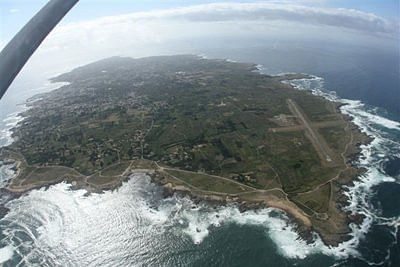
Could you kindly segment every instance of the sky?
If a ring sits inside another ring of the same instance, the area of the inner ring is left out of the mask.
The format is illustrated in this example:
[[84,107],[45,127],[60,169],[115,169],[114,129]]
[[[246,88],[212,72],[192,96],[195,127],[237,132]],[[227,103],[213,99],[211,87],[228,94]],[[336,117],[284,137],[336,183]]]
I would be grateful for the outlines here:
[[[354,9],[373,14],[389,19],[398,20],[400,16],[400,8],[398,0],[317,0],[275,1],[245,1],[241,0],[229,1],[195,0],[93,0],[80,0],[74,8],[64,19],[61,24],[67,24],[71,22],[83,21],[98,18],[104,16],[110,16],[129,13],[181,7],[206,4],[218,2],[231,3],[262,3],[264,2],[283,3],[326,8],[337,8]],[[13,36],[48,0],[0,0],[0,42],[4,43],[10,40]]]

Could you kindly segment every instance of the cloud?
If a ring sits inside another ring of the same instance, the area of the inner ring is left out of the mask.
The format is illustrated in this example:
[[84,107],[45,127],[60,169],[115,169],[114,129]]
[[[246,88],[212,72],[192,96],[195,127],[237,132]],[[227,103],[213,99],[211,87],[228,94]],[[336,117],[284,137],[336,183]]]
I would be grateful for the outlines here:
[[10,8],[9,13],[17,13],[21,10],[14,8],[12,9],[11,10]]
[[56,69],[62,66],[67,69],[99,59],[117,55],[137,57],[166,54],[191,53],[201,53],[208,48],[212,49],[236,45],[246,47],[260,43],[266,44],[278,43],[282,41],[296,41],[303,40],[336,43],[345,42],[354,46],[360,45],[375,47],[391,42],[398,42],[396,23],[372,14],[349,9],[318,8],[305,6],[268,2],[270,3],[220,3],[199,5],[105,17],[84,21],[60,25],[48,36],[39,49],[30,60],[32,68],[41,72],[46,71],[67,71]]
[[95,21],[95,23],[116,23],[124,21],[136,22],[146,20],[152,20],[156,19],[161,20],[169,19],[182,20],[197,22],[212,22],[235,21],[286,21],[306,24],[339,27],[373,33],[396,33],[400,24],[375,15],[371,13],[367,13],[352,9],[319,8],[289,4],[275,3],[269,3],[219,3],[199,5],[193,6],[148,12],[141,12],[112,17],[106,17]]

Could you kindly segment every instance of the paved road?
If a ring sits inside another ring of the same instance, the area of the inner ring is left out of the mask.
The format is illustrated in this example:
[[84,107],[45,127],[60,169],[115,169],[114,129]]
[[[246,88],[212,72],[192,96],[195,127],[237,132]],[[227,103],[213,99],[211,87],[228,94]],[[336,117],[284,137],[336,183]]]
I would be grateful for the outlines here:
[[[329,127],[340,126],[345,125],[345,122],[342,120],[336,120],[334,121],[330,121],[316,122],[312,122],[311,125],[312,127],[317,128],[324,128]],[[293,125],[291,126],[271,128],[270,127],[270,131],[275,132],[290,132],[304,130],[304,126],[302,125]]]
[[320,156],[323,161],[327,163],[332,163],[333,159],[333,157],[330,150],[322,136],[320,136],[318,132],[315,131],[311,125],[311,123],[306,116],[292,99],[288,99],[287,102],[292,113],[300,119],[303,125],[304,126],[310,140]]

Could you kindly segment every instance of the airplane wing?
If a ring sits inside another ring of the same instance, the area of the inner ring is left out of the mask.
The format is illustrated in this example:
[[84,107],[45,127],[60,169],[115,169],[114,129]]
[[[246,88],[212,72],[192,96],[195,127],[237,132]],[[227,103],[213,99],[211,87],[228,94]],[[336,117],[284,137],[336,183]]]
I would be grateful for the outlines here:
[[0,100],[14,79],[31,56],[50,32],[57,24],[79,0],[51,0],[24,26],[4,48],[0,53]]

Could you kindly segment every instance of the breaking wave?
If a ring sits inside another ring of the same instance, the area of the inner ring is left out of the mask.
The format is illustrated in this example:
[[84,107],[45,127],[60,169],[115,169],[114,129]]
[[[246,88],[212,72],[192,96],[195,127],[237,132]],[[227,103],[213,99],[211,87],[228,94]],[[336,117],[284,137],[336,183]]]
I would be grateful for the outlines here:
[[[13,177],[15,173],[12,169],[12,167],[15,165],[2,162],[0,159],[0,188],[2,188],[6,185],[7,181]],[[0,198],[1,200],[1,196]]]
[[[11,201],[6,206],[11,210],[0,222],[1,227],[5,236],[1,242],[6,245],[5,251],[15,255],[14,263],[30,265],[38,263],[43,266],[66,265],[82,265],[95,266],[99,265],[118,266],[129,264],[146,265],[157,259],[157,251],[161,250],[173,259],[180,250],[194,244],[200,244],[213,230],[223,225],[232,223],[240,225],[256,225],[265,229],[265,235],[274,240],[279,252],[286,257],[303,259],[308,255],[322,252],[329,255],[344,256],[349,252],[342,248],[326,248],[319,239],[312,244],[308,244],[299,238],[284,212],[271,208],[241,213],[236,205],[212,207],[203,203],[196,204],[188,198],[176,195],[163,199],[160,187],[150,184],[150,178],[144,174],[135,174],[116,191],[86,196],[86,190],[71,191],[69,184],[61,183],[46,189],[34,190],[26,195]],[[178,244],[165,251],[165,246],[171,242],[180,242],[187,245]]]
[[[29,109],[29,106],[25,103],[18,106],[18,110],[9,114],[5,118],[1,118],[0,125],[0,147],[9,145],[13,142],[12,133],[12,128],[16,126],[20,122],[24,119],[21,114]],[[52,83],[48,81],[41,87],[39,87],[31,91],[29,94],[37,94],[49,92],[53,90],[57,89],[69,84],[68,82],[58,82]],[[27,103],[40,99],[35,97],[34,100],[27,100],[26,99]]]
[[1,264],[11,259],[13,255],[13,251],[12,247],[8,246],[5,247],[1,248],[0,249],[0,264]]
[[351,116],[353,122],[365,133],[374,139],[370,144],[361,146],[362,151],[358,161],[354,164],[367,170],[365,174],[351,186],[347,186],[348,191],[345,193],[349,199],[350,203],[345,209],[354,214],[356,213],[364,215],[365,218],[361,225],[351,225],[352,233],[353,238],[345,243],[349,247],[356,249],[357,247],[374,225],[384,225],[390,228],[390,231],[394,238],[393,242],[387,249],[385,257],[377,261],[368,259],[368,255],[356,255],[370,264],[384,264],[390,257],[390,250],[392,246],[397,244],[397,232],[400,225],[400,215],[387,218],[380,216],[381,211],[374,206],[371,200],[374,195],[374,188],[383,183],[400,183],[398,179],[387,174],[383,168],[383,163],[387,161],[389,155],[396,158],[400,158],[400,123],[383,117],[378,114],[376,109],[368,106],[360,101],[356,100],[340,99],[335,92],[329,92],[324,89],[324,79],[316,76],[310,79],[302,79],[291,81],[290,82],[294,87],[300,90],[310,90],[313,94],[344,104],[340,107],[341,113]]
[[3,121],[4,126],[3,129],[0,129],[0,146],[6,146],[11,144],[13,140],[12,137],[12,133],[11,129],[17,125],[24,118],[19,114],[25,110],[27,109],[24,105],[23,107],[20,111],[16,112],[13,113],[7,116]]
[[[276,209],[266,209],[241,213],[236,206],[212,208],[204,204],[196,204],[186,197],[175,196],[164,199],[158,187],[150,183],[150,178],[143,174],[136,174],[117,191],[85,196],[86,190],[71,191],[68,184],[63,183],[52,186],[47,190],[35,190],[26,195],[7,204],[10,211],[0,222],[6,236],[2,241],[7,247],[7,252],[12,247],[19,261],[27,264],[40,262],[41,265],[64,265],[68,263],[72,265],[105,265],[105,259],[97,255],[112,251],[112,256],[109,260],[111,265],[122,265],[127,257],[131,258],[130,263],[143,264],[148,260],[154,260],[152,253],[157,253],[157,247],[164,245],[169,234],[178,235],[186,242],[201,243],[209,234],[211,228],[216,228],[227,222],[266,226],[266,234],[270,234],[281,249],[281,253],[289,257],[304,257],[313,250],[297,237],[285,214]],[[154,252],[142,256],[141,252],[151,247]]]

